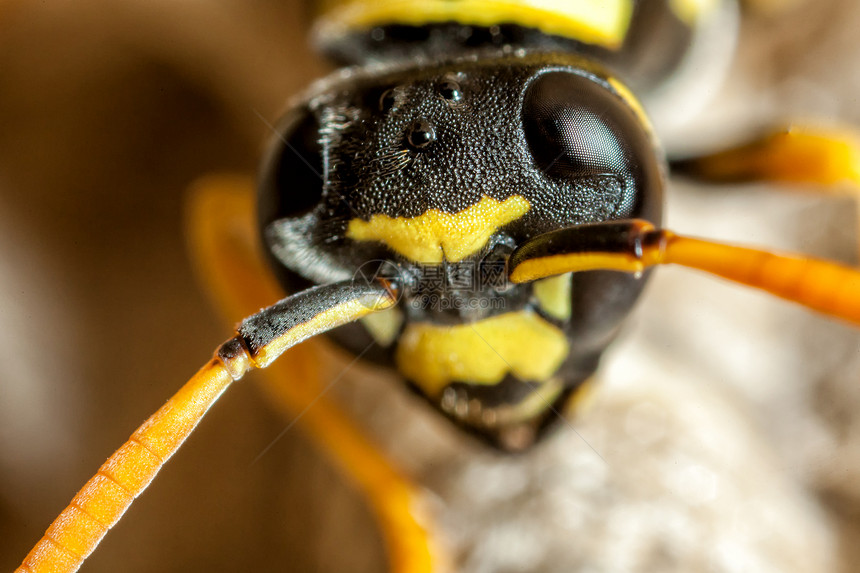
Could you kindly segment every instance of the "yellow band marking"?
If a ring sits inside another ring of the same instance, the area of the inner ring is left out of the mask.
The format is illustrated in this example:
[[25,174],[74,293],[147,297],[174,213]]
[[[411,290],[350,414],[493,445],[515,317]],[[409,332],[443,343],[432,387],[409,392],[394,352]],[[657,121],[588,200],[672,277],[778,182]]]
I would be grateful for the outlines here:
[[615,270],[633,273],[644,271],[650,264],[627,253],[607,253],[593,252],[591,253],[578,253],[554,255],[527,260],[518,265],[511,274],[510,278],[513,283],[523,283],[567,273],[594,270]]
[[457,262],[482,249],[491,235],[501,227],[517,219],[527,212],[530,206],[526,198],[516,195],[501,202],[485,195],[478,203],[458,213],[448,213],[432,209],[417,217],[409,218],[375,215],[368,221],[354,219],[349,222],[346,237],[360,241],[380,241],[395,251],[413,261],[426,264],[437,264],[444,261]]
[[633,0],[371,0],[323,0],[320,10],[319,36],[326,42],[352,30],[392,24],[418,26],[437,23],[454,22],[464,25],[487,27],[504,24],[514,24],[539,30],[547,34],[561,36],[617,50],[622,44],[628,31],[633,11]]
[[496,316],[471,324],[448,326],[425,323],[412,323],[406,327],[396,352],[396,362],[400,372],[420,387],[427,396],[437,399],[446,385],[456,381],[485,385],[498,384],[509,372],[526,381],[542,382],[551,378],[568,355],[569,346],[563,332],[531,312],[520,311]]
[[383,296],[375,297],[371,295],[358,299],[353,299],[327,309],[305,322],[298,324],[261,348],[253,358],[255,366],[260,369],[265,368],[289,348],[311,337],[343,324],[355,321],[371,313],[387,309],[394,305],[394,299]]

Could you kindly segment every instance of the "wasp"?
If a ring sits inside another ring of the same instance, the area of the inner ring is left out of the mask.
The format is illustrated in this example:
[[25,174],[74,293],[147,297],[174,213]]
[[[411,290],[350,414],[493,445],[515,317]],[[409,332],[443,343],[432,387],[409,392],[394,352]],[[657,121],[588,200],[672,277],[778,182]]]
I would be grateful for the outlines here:
[[[695,3],[572,3],[568,6],[463,2],[324,5],[318,36],[336,58],[354,64],[317,85],[279,123],[258,181],[259,241],[283,289],[295,294],[249,318],[177,396],[140,428],[83,489],[25,561],[25,567],[76,568],[180,444],[219,394],[249,369],[267,367],[289,347],[324,332],[355,355],[393,366],[421,398],[456,425],[498,451],[528,451],[564,430],[564,412],[584,395],[601,359],[650,278],[652,266],[671,263],[695,268],[769,291],[827,313],[857,321],[856,274],[850,269],[814,260],[734,247],[674,234],[661,225],[668,164],[636,93],[659,92],[668,77],[679,77],[674,57],[690,40],[695,24],[714,15]],[[853,163],[837,160],[848,144],[838,134],[798,131],[774,134],[725,152],[672,162],[674,170],[710,180],[783,180],[827,185],[852,179]],[[410,484],[337,421],[320,430],[320,438],[367,492],[384,527],[393,567],[429,571],[440,560],[422,522],[410,518]],[[201,199],[200,251],[211,247],[217,258],[230,255],[218,241],[225,223],[244,208],[223,194],[209,205]],[[663,44],[654,43],[658,70],[644,74],[638,41],[660,24],[669,27]],[[219,267],[208,270],[212,283],[229,292],[229,274]],[[316,362],[298,357],[293,362],[311,369]]]

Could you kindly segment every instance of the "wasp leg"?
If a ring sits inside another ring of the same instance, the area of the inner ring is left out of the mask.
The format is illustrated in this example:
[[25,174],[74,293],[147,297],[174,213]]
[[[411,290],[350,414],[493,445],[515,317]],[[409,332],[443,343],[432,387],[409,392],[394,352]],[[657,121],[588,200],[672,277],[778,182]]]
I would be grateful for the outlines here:
[[678,235],[666,230],[659,230],[644,220],[631,220],[581,225],[543,234],[525,243],[513,252],[509,260],[508,275],[514,283],[528,282],[568,272],[595,270],[614,270],[637,273],[655,265],[675,264],[704,271],[745,285],[763,290],[782,298],[793,301],[820,312],[860,324],[860,271],[833,263],[801,256],[780,254],[764,250],[734,246]]
[[770,133],[751,141],[713,154],[673,161],[671,167],[674,172],[711,182],[728,183],[762,181],[816,186],[823,190],[856,194],[860,186],[860,134],[848,129],[830,129],[797,126]]
[[[443,554],[433,543],[423,525],[428,519],[416,514],[420,506],[419,495],[414,485],[398,472],[358,426],[331,400],[322,395],[319,366],[322,341],[313,340],[291,349],[260,378],[263,390],[282,413],[291,418],[302,412],[301,424],[348,479],[360,487],[378,520],[387,549],[392,573],[440,571]],[[265,301],[279,298],[281,291],[261,257],[254,208],[254,183],[249,177],[208,177],[195,185],[189,204],[187,226],[195,264],[216,304],[226,319],[231,323],[259,308]]]
[[132,503],[148,486],[163,466],[193,431],[208,410],[234,380],[239,380],[249,369],[266,367],[288,348],[306,339],[376,311],[393,306],[395,299],[388,285],[372,283],[360,285],[347,282],[313,288],[289,297],[243,321],[235,336],[220,346],[212,359],[196,374],[161,408],[140,426],[83,487],[47,530],[44,536],[27,556],[17,571],[34,573],[40,571],[75,572],[97,546],[110,528],[115,525]]
[[812,190],[824,193],[854,196],[857,213],[856,220],[860,222],[860,134],[850,129],[802,127],[793,127],[789,129],[770,133],[760,138],[727,150],[708,155],[671,162],[673,171],[707,182],[732,183],[763,181],[797,186],[807,191]]

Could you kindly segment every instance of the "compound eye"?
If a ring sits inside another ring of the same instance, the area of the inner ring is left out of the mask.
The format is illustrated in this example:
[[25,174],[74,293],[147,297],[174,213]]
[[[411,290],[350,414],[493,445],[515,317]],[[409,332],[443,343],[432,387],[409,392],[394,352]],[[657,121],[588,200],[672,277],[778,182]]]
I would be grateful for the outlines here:
[[590,78],[568,72],[548,72],[536,78],[528,88],[523,103],[522,118],[525,135],[531,153],[538,167],[549,176],[567,179],[603,174],[629,175],[638,152],[634,147],[648,143],[638,119],[613,93]]
[[259,209],[261,222],[264,226],[277,219],[298,217],[312,210],[321,201],[323,190],[322,170],[323,171],[321,150],[319,142],[319,124],[313,114],[306,108],[288,116],[279,128],[279,135],[274,140],[265,160],[261,174],[259,188]]

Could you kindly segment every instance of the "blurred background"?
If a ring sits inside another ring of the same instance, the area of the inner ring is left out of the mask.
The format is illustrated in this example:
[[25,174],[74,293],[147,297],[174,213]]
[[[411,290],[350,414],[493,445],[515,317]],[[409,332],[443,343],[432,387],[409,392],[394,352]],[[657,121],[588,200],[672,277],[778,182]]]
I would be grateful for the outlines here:
[[[299,0],[136,1],[80,0],[73,3],[8,0],[0,3],[0,361],[0,569],[16,566],[55,516],[109,454],[192,373],[227,335],[191,272],[181,226],[185,190],[194,179],[209,172],[254,172],[269,127],[290,98],[329,68],[308,46],[306,9]],[[775,537],[762,555],[786,552],[785,539],[807,539],[822,558],[801,563],[794,570],[853,571],[860,558],[860,384],[860,337],[852,328],[825,320],[766,297],[672,269],[658,275],[627,334],[609,359],[598,405],[581,423],[611,467],[635,475],[637,459],[658,459],[654,443],[630,442],[631,428],[655,427],[636,405],[645,399],[696,418],[712,393],[741,428],[724,434],[753,442],[746,453],[767,469],[746,476],[749,492],[783,489],[799,524],[795,533]],[[254,459],[285,426],[250,383],[235,387],[88,562],[86,571],[212,570],[383,571],[383,551],[364,504],[296,430],[255,463]],[[727,85],[688,131],[692,142],[796,117],[860,125],[859,5],[849,0],[821,0],[772,9],[773,2],[757,2],[758,11],[746,14]],[[857,264],[857,212],[850,197],[827,198],[759,186],[701,187],[680,181],[670,189],[669,227],[682,232],[805,252]],[[433,454],[399,461],[414,474],[424,476],[444,522],[459,520],[446,510],[448,476],[490,456],[470,441],[459,450],[457,433],[445,431]],[[754,561],[709,560],[677,570],[739,571]],[[351,398],[379,426],[396,423],[365,407],[369,396]],[[453,543],[474,571],[478,553]],[[594,562],[575,570],[625,570]],[[442,453],[457,469],[440,470]],[[744,458],[736,458],[735,471],[749,467]]]

